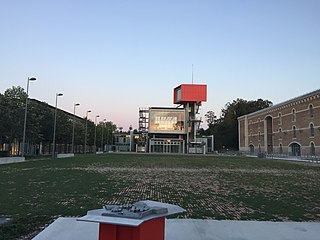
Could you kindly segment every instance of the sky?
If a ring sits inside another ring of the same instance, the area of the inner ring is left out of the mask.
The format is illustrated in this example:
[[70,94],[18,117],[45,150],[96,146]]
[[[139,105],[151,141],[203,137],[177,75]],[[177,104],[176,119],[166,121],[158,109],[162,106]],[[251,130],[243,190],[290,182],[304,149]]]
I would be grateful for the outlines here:
[[26,89],[28,77],[36,77],[37,81],[30,83],[29,96],[54,106],[56,93],[64,93],[58,100],[58,107],[72,113],[74,103],[80,103],[76,110],[76,115],[84,117],[87,110],[92,110],[88,117],[94,121],[96,115],[100,115],[98,121],[105,118],[126,130],[131,126],[138,128],[138,107],[173,107],[173,88],[184,83],[191,83],[193,66],[193,83],[207,84],[208,88],[207,102],[203,103],[199,115],[204,120],[204,114],[211,110],[218,116],[227,103],[239,98],[247,100],[267,99],[276,104],[320,88],[320,0],[132,0],[0,0],[0,93],[13,86],[21,86]]

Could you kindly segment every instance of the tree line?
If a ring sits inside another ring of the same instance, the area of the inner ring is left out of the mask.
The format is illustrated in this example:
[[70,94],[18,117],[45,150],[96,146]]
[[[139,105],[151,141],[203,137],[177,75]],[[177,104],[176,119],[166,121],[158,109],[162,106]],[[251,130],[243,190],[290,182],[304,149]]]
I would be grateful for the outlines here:
[[[100,122],[95,129],[95,123],[88,119],[79,117],[75,117],[75,122],[72,114],[58,108],[57,112],[56,149],[59,152],[71,152],[72,146],[72,142],[73,120],[75,124],[74,144],[76,152],[83,152],[84,147],[85,129],[85,124],[87,119],[87,144],[92,151],[96,151],[93,149],[95,132],[96,130],[96,142],[97,148],[105,144],[112,144],[112,134],[118,127],[110,121],[106,122]],[[27,95],[23,88],[19,86],[14,86],[8,89],[2,94],[0,92],[0,152],[9,152],[15,155],[20,155],[23,134],[25,106]],[[43,102],[33,99],[29,99],[28,101],[25,150],[26,154],[31,153],[39,153],[40,148],[43,154],[51,154],[53,136],[54,114],[55,108]]]
[[214,140],[215,150],[221,151],[234,150],[238,150],[239,145],[238,134],[238,117],[272,106],[272,101],[260,99],[248,101],[243,99],[238,98],[232,102],[228,102],[225,106],[221,111],[221,115],[219,119],[213,111],[208,111],[205,115],[206,120],[208,127],[207,129],[201,129],[199,134],[206,135],[214,135]]

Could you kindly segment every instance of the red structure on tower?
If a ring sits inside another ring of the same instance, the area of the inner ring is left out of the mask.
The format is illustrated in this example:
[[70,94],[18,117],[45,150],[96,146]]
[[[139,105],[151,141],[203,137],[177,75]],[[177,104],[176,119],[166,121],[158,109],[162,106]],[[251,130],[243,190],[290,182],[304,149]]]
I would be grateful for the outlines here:
[[175,88],[174,89],[174,104],[198,103],[205,102],[207,101],[207,85],[201,84],[182,84]]

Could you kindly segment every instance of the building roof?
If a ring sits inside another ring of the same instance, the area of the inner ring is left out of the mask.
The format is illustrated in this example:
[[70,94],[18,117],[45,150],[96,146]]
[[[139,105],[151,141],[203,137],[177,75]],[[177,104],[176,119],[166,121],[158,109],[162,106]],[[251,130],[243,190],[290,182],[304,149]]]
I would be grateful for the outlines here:
[[155,110],[184,110],[184,108],[172,107],[151,107],[148,109]]
[[[53,109],[54,111],[55,107],[56,106],[52,106],[45,102],[30,98],[29,100],[32,101],[39,103],[37,104],[45,105],[51,109]],[[73,113],[70,113],[62,109],[58,108],[56,109],[64,113],[71,118],[73,117]],[[78,115],[75,115],[75,119],[82,121],[86,120],[85,119],[85,118],[77,116]]]
[[297,101],[304,99],[308,97],[310,97],[317,94],[320,94],[320,89],[313,91],[308,93],[291,99],[280,103],[264,109],[251,113],[243,115],[243,116],[238,117],[238,120],[240,120],[244,118],[246,116],[252,116],[260,114],[264,112],[266,112],[271,111],[280,107],[282,107],[288,104],[290,104]]

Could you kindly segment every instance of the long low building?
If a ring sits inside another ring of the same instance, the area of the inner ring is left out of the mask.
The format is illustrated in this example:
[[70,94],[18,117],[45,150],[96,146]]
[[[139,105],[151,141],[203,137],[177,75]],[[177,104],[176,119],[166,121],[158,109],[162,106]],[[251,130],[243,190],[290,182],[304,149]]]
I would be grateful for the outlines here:
[[238,118],[239,136],[239,150],[243,152],[249,152],[252,154],[256,154],[260,152],[292,156],[320,156],[320,89],[310,93],[300,96],[268,108],[242,116]]

